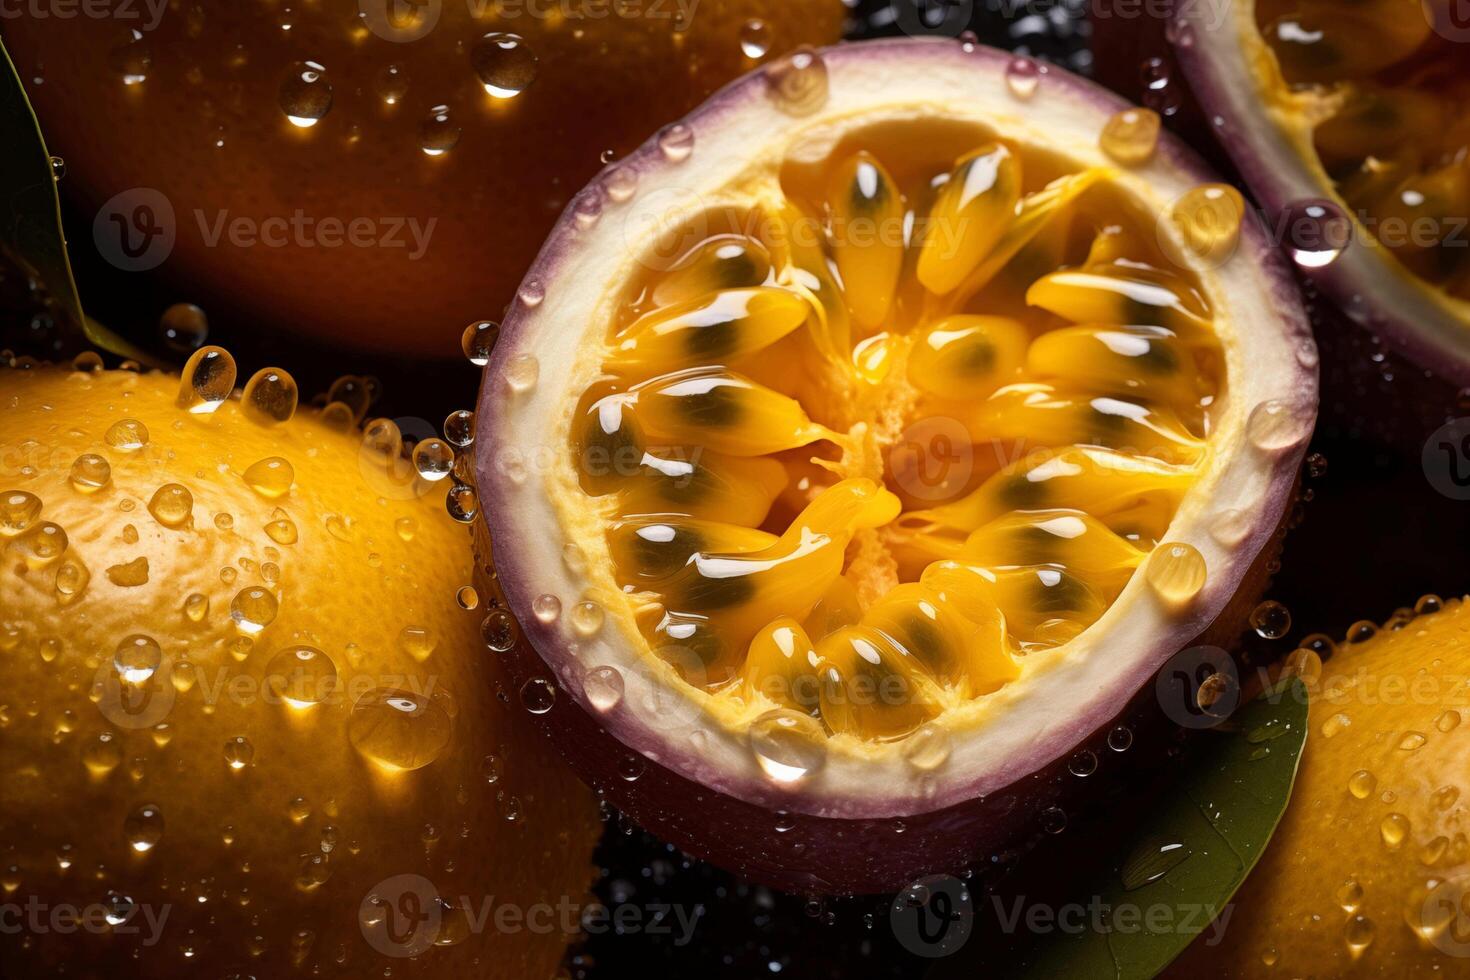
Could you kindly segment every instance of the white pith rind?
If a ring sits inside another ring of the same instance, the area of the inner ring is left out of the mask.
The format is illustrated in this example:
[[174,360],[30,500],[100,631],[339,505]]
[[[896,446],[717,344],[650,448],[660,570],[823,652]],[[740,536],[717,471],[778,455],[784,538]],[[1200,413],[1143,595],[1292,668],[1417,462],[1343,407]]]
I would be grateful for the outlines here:
[[[989,127],[1009,141],[1073,159],[1078,168],[1114,166],[1096,146],[1103,122],[1128,104],[1081,80],[1048,73],[1031,99],[1019,100],[1006,85],[1006,54],[945,41],[903,40],[844,45],[824,51],[831,95],[820,111],[800,117],[783,114],[770,100],[760,72],[734,83],[684,120],[696,134],[693,155],[682,163],[668,160],[652,140],[618,165],[638,173],[638,193],[627,203],[607,202],[598,222],[580,223],[570,209],[529,274],[545,285],[545,299],[533,307],[517,301],[507,319],[481,389],[478,473],[502,587],[528,638],[565,687],[613,738],[695,783],[755,804],[830,818],[894,817],[937,810],[997,791],[1063,757],[1120,710],[1169,657],[1205,629],[1224,607],[1282,518],[1316,405],[1316,351],[1288,273],[1254,221],[1244,224],[1237,253],[1219,269],[1195,269],[1216,312],[1229,386],[1214,415],[1217,437],[1199,479],[1179,507],[1169,539],[1194,544],[1211,569],[1205,589],[1186,611],[1165,610],[1138,574],[1102,619],[1069,645],[1026,658],[1021,679],[951,715],[953,749],[946,765],[922,774],[903,759],[900,746],[831,738],[825,764],[791,791],[761,770],[742,729],[713,724],[705,717],[704,699],[646,656],[646,642],[620,608],[601,525],[568,509],[582,501],[569,448],[570,419],[623,289],[638,270],[650,212],[664,230],[709,205],[750,203],[735,188],[757,158],[773,165],[810,130],[848,119],[959,119]],[[1152,214],[1166,213],[1170,203],[1211,176],[1188,150],[1166,135],[1151,164],[1119,175],[1117,182]],[[1245,443],[1245,420],[1254,407],[1273,398],[1298,405],[1302,442],[1265,454]],[[579,635],[564,615],[548,623],[535,617],[531,603],[541,594],[557,595],[566,610],[586,595],[610,606],[606,625],[591,639]],[[607,665],[619,669],[627,689],[620,705],[601,716],[588,700],[581,680],[588,670]],[[1250,534],[1229,548],[1207,533],[1214,516],[1233,509],[1245,512]],[[525,354],[537,358],[539,382],[518,393],[506,382],[507,367]],[[584,549],[585,571],[569,567],[562,554],[567,543]]]
[[1295,202],[1326,198],[1338,204],[1354,223],[1351,244],[1328,266],[1302,269],[1355,321],[1391,341],[1432,372],[1470,384],[1470,301],[1453,297],[1409,271],[1375,236],[1340,195],[1320,162],[1313,144],[1314,114],[1297,111],[1304,102],[1321,101],[1320,97],[1289,94],[1271,53],[1256,27],[1255,0],[1222,5],[1189,3],[1179,5],[1179,29],[1175,32],[1177,57],[1225,149],[1263,208],[1278,245],[1287,244],[1279,216]]

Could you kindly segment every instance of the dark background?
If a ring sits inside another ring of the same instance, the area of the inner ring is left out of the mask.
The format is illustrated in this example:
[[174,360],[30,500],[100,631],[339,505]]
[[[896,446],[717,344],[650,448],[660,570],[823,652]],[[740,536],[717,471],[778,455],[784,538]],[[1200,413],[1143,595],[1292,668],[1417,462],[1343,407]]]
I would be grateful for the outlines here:
[[[1357,619],[1384,620],[1425,593],[1458,594],[1467,590],[1468,507],[1437,493],[1426,480],[1420,454],[1426,439],[1445,419],[1470,410],[1470,392],[1461,392],[1401,362],[1309,294],[1323,356],[1323,406],[1303,495],[1270,596],[1288,606],[1295,624],[1285,637],[1269,643],[1254,636],[1243,638],[1246,658],[1262,662],[1283,655],[1312,631],[1339,637]],[[593,980],[624,976],[863,978],[922,976],[933,962],[907,952],[890,927],[890,897],[827,899],[773,892],[683,855],[609,810],[606,834],[598,856],[602,878],[597,895],[606,904],[679,905],[700,915],[693,941],[680,947],[672,934],[591,935],[569,960],[571,976]],[[854,38],[916,32],[924,22],[951,36],[972,29],[984,43],[1025,52],[1088,75],[1095,67],[1085,0],[859,0],[846,33]],[[405,370],[403,365],[355,357],[347,364],[339,352],[304,348],[299,339],[261,331],[212,308],[210,337],[252,364],[288,364],[306,392],[323,391],[337,375],[352,371],[392,378],[375,413],[436,418],[473,403],[478,377],[467,364],[459,372]],[[1067,901],[1066,886],[1109,857],[1096,841],[1143,809],[1168,777],[1138,772],[1092,813],[1028,856],[977,854],[968,878],[978,908],[988,892]],[[155,324],[167,305],[194,298],[117,271],[92,254],[86,217],[67,215],[74,262],[87,310],[142,345],[159,351]],[[1147,58],[1164,54],[1165,41],[1141,30],[1127,41],[1133,66],[1109,67],[1110,81],[1132,100],[1143,96]],[[968,974],[983,976],[1007,943],[980,915],[962,957]],[[1192,128],[1173,94],[1154,104],[1173,127],[1218,161]],[[26,316],[6,323],[6,334],[44,335],[45,319]],[[0,308],[22,286],[0,271]],[[1165,736],[1171,756],[1188,752],[1189,745]]]

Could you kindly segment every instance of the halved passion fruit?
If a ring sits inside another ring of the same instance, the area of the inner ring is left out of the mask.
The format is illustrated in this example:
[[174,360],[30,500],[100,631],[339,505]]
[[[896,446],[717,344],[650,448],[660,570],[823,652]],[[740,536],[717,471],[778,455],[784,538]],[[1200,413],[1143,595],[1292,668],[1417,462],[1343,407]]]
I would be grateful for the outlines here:
[[800,54],[741,80],[603,175],[579,197],[546,247],[505,324],[482,386],[478,472],[500,580],[530,644],[517,643],[509,619],[491,644],[513,654],[528,700],[586,776],[648,828],[746,875],[788,887],[847,891],[893,889],[921,869],[951,868],[1065,820],[1060,798],[1098,763],[1091,751],[1165,659],[1215,624],[1278,527],[1315,414],[1316,354],[1287,271],[1238,200],[1146,117],[1087,83],[971,44],[888,40]]
[[1249,0],[1228,5],[1181,4],[1175,37],[1177,56],[1206,112],[1216,120],[1227,150],[1274,223],[1276,236],[1347,313],[1431,370],[1462,383],[1470,382],[1470,121],[1463,108],[1470,93],[1470,64],[1463,45],[1470,33],[1453,19],[1454,0]]

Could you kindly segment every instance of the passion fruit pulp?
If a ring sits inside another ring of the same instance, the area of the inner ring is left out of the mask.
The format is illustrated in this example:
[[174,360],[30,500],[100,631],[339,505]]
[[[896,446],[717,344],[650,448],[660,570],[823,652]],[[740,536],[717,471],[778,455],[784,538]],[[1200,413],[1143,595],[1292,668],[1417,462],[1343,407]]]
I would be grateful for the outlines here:
[[[1071,77],[965,43],[902,41],[858,44],[789,58],[743,80],[600,177],[586,192],[604,205],[595,221],[574,207],[550,240],[506,323],[482,384],[478,470],[498,572],[527,641],[505,644],[544,703],[543,720],[587,777],[652,830],[754,878],[796,888],[851,891],[893,889],[921,870],[950,870],[1037,827],[1068,757],[1118,714],[1161,663],[1220,617],[1279,524],[1315,410],[1315,353],[1288,275],[1235,195],[1138,111]],[[568,695],[545,698],[547,666]],[[773,831],[793,848],[773,853]]]
[[838,38],[844,10],[839,0],[556,4],[472,2],[374,3],[332,0],[308,4],[154,4],[134,17],[6,17],[2,32],[53,152],[67,161],[63,189],[78,205],[88,240],[95,235],[105,257],[131,271],[148,261],[224,320],[227,313],[241,324],[277,323],[321,345],[448,359],[462,325],[502,309],[569,194],[598,170],[600,156],[620,155],[736,75],[803,43],[828,43]]
[[0,716],[1,831],[4,901],[25,920],[2,935],[6,973],[151,976],[308,971],[419,973],[444,967],[550,977],[575,930],[505,931],[474,925],[486,900],[552,908],[584,900],[598,824],[589,795],[497,693],[509,684],[478,630],[496,597],[473,590],[466,533],[403,457],[397,427],[381,419],[359,432],[347,403],[300,411],[290,374],[267,367],[234,393],[235,362],[219,348],[203,348],[185,375],[100,370],[100,358],[83,354],[75,370],[25,361],[0,373]]
[[1470,208],[1469,130],[1461,107],[1470,85],[1451,4],[1435,0],[1359,0],[1344,4],[1260,0],[1230,6],[1215,18],[1194,5],[1181,6],[1173,34],[1179,63],[1246,182],[1264,207],[1282,245],[1345,313],[1433,372],[1461,384],[1470,378],[1470,266],[1464,235],[1465,216]]

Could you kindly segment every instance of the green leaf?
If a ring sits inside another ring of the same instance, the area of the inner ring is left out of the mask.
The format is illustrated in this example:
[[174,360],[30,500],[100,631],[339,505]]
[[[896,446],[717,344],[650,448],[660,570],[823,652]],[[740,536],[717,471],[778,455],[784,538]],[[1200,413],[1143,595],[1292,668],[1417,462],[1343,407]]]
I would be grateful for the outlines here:
[[158,359],[137,348],[84,314],[68,257],[50,156],[31,105],[8,52],[0,41],[0,203],[0,250],[43,283],[53,302],[60,326],[79,349],[87,342],[121,356],[157,365]]
[[[978,973],[968,956],[953,957],[934,972],[941,976],[1003,975],[1009,978],[1114,978],[1118,980],[1149,980],[1170,964],[1222,911],[1265,849],[1289,801],[1307,731],[1307,691],[1299,680],[1292,679],[1240,708],[1225,726],[1198,736],[1202,743],[1189,755],[1179,783],[1166,789],[1136,825],[1124,828],[1119,851],[1100,876],[1082,878],[1069,891],[1073,901],[1089,908],[1086,927],[1065,929],[1051,925],[1001,969]],[[1145,919],[1150,909],[1162,909],[1153,929]],[[977,900],[977,914],[991,912],[990,905]],[[964,952],[985,955],[974,943]],[[1093,918],[1091,908],[1111,910]],[[1026,931],[1025,920],[1014,927]]]

